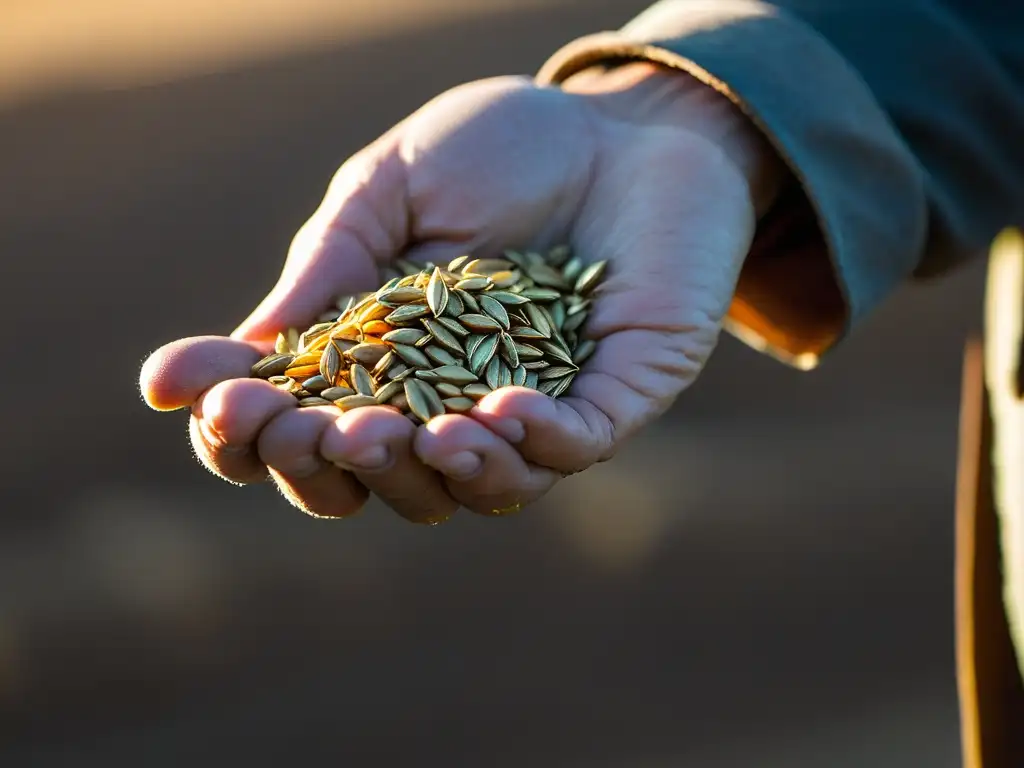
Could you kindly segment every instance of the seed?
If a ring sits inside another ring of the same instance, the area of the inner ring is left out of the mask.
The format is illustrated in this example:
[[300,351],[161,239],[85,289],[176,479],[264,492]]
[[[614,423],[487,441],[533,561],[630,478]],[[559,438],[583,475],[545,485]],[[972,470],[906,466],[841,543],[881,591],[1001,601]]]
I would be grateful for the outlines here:
[[424,304],[408,304],[402,306],[386,315],[383,319],[390,324],[394,326],[410,323],[431,313],[430,307]]
[[[470,335],[470,331],[460,324],[456,318],[449,317],[438,318],[436,322],[442,325],[451,332],[457,336],[465,337]],[[450,307],[456,296],[454,293],[450,296],[449,303]]]
[[588,294],[600,282],[604,275],[607,263],[606,261],[599,261],[584,269],[577,279],[574,288],[575,292],[582,295]]
[[361,324],[365,324],[374,320],[386,319],[393,311],[390,307],[373,300],[362,309],[357,316],[357,322]]
[[332,342],[341,346],[341,351],[358,343],[361,332],[355,324],[345,323],[340,325],[328,334]]
[[521,326],[510,330],[510,335],[517,338],[538,339],[544,339],[549,337],[534,328],[529,326]]
[[421,386],[424,394],[429,402],[432,416],[442,415],[446,411],[440,396],[433,387],[422,382],[418,382]]
[[278,334],[278,335],[275,341],[275,348],[274,346],[275,353],[282,354],[286,354],[292,351],[293,348],[290,346],[289,339],[286,333],[282,332]]
[[505,291],[496,290],[488,291],[486,295],[506,305],[512,306],[516,306],[527,303],[531,300],[518,294]]
[[559,384],[559,380],[548,380],[544,381],[538,381],[537,388],[542,394],[551,395],[551,394]]
[[387,404],[398,394],[404,392],[404,382],[389,381],[377,390],[374,396],[378,403],[383,404]]
[[587,318],[587,314],[584,310],[576,313],[569,315],[561,325],[561,329],[563,333],[574,333],[580,328]]
[[569,389],[574,379],[574,375],[570,375],[558,380],[556,386],[551,392],[551,396],[555,398],[559,397]]
[[444,381],[441,381],[434,384],[434,388],[441,396],[446,398],[457,397],[462,395],[461,387]]
[[388,332],[381,337],[382,341],[394,344],[402,344],[411,345],[427,334],[426,332],[418,328],[401,328]]
[[425,297],[425,293],[422,289],[411,286],[400,286],[377,292],[376,297],[377,301],[383,304],[393,307],[397,307],[414,302],[423,301]]
[[574,366],[552,366],[545,369],[539,373],[538,378],[542,381],[550,379],[573,375],[578,371]]
[[492,360],[499,342],[499,337],[493,333],[483,337],[472,353],[469,358],[469,369],[475,374],[479,375]]
[[466,397],[453,397],[442,400],[444,408],[448,411],[458,413],[463,413],[468,411],[475,407],[476,403],[473,399]]
[[550,315],[554,328],[561,329],[566,319],[566,312],[565,307],[561,301],[557,301],[550,304],[545,307]]
[[415,377],[421,380],[434,383],[440,380],[434,369],[415,369]]
[[436,375],[440,380],[448,382],[452,384],[461,385],[468,384],[478,380],[478,376],[460,365],[446,365],[433,369],[432,373]]
[[511,386],[513,381],[512,377],[512,373],[508,365],[504,361],[499,360],[500,365],[498,371],[498,383],[499,388],[504,387]]
[[267,379],[268,382],[277,387],[289,388],[295,384],[294,380],[289,377],[281,375],[276,376],[272,376]]
[[361,364],[353,364],[349,369],[349,378],[353,387],[358,394],[370,396],[374,395],[376,390],[376,386],[369,372]]
[[403,365],[402,370],[389,372],[389,376],[390,380],[400,382],[416,374],[417,371],[422,369],[407,367]]
[[516,343],[507,333],[500,333],[500,346],[501,354],[511,368],[519,367],[519,357]]
[[392,350],[409,365],[414,367],[427,368],[431,367],[431,363],[424,353],[415,347],[401,344],[395,344]]
[[538,285],[559,289],[567,289],[568,285],[562,274],[545,263],[532,265],[527,268],[527,273],[532,280]]
[[481,399],[493,391],[487,384],[480,382],[476,382],[462,387],[462,393],[467,396],[475,400]]
[[596,343],[591,339],[584,339],[578,345],[572,356],[573,364],[580,366],[592,355],[596,348]]
[[454,287],[458,290],[471,291],[480,291],[490,286],[491,282],[489,278],[480,276],[465,278],[457,282]]
[[319,370],[324,379],[332,385],[335,384],[342,365],[342,358],[337,347],[333,344],[328,344],[325,348],[319,362]]
[[456,258],[449,262],[447,268],[449,272],[457,272],[461,270],[462,266],[468,263],[472,258],[470,254],[466,254]]
[[525,386],[533,389],[537,389],[539,381],[538,374],[534,371],[526,371],[526,379],[524,385]]
[[396,356],[393,363],[382,375],[386,375],[387,378],[393,380],[406,371],[411,369]]
[[404,393],[407,400],[409,408],[415,416],[425,423],[429,421],[432,416],[432,403],[427,391],[434,392],[431,388],[416,379],[408,379],[404,384]]
[[470,313],[460,317],[460,322],[467,328],[473,331],[484,333],[490,333],[501,330],[502,326],[492,317],[486,315]]
[[378,290],[376,293],[377,297],[382,294],[390,290],[400,284],[401,280],[401,275],[397,274],[392,274]]
[[333,327],[335,323],[327,322],[323,322],[319,323],[316,323],[305,331],[306,338],[314,338],[319,335],[330,331]]
[[516,366],[512,371],[512,384],[516,386],[524,386],[525,384],[528,373],[524,367],[520,366]]
[[488,337],[482,334],[472,334],[467,339],[465,345],[467,359],[471,359],[480,345],[486,338]]
[[522,367],[529,371],[537,371],[542,370],[548,367],[549,363],[544,360],[534,360],[532,361],[521,362]]
[[322,354],[322,350],[320,351],[308,351],[297,354],[292,362],[292,366],[301,366],[318,364]]
[[487,367],[485,373],[485,382],[493,389],[497,389],[502,386],[501,381],[503,380],[502,369],[507,369],[500,357],[493,357]]
[[316,354],[321,351],[329,339],[329,331],[323,331],[314,334],[308,331],[299,336],[298,349],[300,353],[305,353]]
[[459,360],[453,355],[445,349],[441,347],[433,345],[429,345],[424,348],[425,354],[435,363],[442,366],[459,364]]
[[560,292],[552,288],[538,287],[525,288],[519,292],[520,295],[535,302],[549,302],[557,299],[561,296]]
[[389,399],[388,405],[404,412],[409,410],[409,402],[403,390]]
[[502,259],[476,258],[464,265],[462,272],[483,275],[489,275],[492,273],[510,269],[514,266],[507,261]]
[[[445,310],[445,315],[449,318],[456,318],[465,312],[464,302],[459,293],[450,289],[447,304]],[[437,318],[441,320],[446,318]]]
[[291,366],[295,357],[291,354],[275,353],[265,357],[252,366],[251,375],[260,378],[266,378],[283,374],[287,368]]
[[533,328],[544,337],[549,338],[553,331],[548,314],[539,306],[532,303],[523,306],[523,311]]
[[335,400],[333,404],[345,412],[357,408],[371,406],[379,404],[375,397],[361,394],[355,394]]
[[329,387],[330,383],[322,376],[318,374],[301,382],[302,389],[312,392],[318,392]]
[[517,359],[523,361],[534,361],[542,359],[544,354],[540,349],[532,345],[521,343],[515,343],[516,355]]
[[336,386],[325,389],[320,392],[320,397],[333,402],[342,398],[357,394],[354,390],[345,386]]
[[298,381],[302,381],[315,375],[319,372],[319,365],[311,364],[313,365],[295,366],[290,367],[284,371],[284,374]]
[[397,357],[391,350],[382,357],[374,367],[372,372],[375,376],[379,377],[390,371],[393,365],[395,365],[398,361]]
[[480,309],[479,305],[474,295],[465,290],[455,288],[453,291],[455,295],[458,295],[464,306],[464,311],[478,313]]
[[571,355],[567,352],[561,346],[551,342],[543,341],[538,341],[537,345],[544,353],[558,361],[571,365],[572,361]]
[[491,283],[494,287],[499,289],[510,288],[520,281],[521,277],[520,272],[513,270],[496,272],[489,275]]
[[346,352],[346,357],[351,360],[369,368],[373,368],[389,351],[387,345],[380,343],[362,343],[353,347]]
[[380,337],[393,330],[391,326],[382,320],[373,320],[363,325],[362,328],[363,333],[368,335]]
[[423,323],[435,340],[453,354],[464,355],[464,351],[457,337],[443,324],[436,320],[424,319]]
[[442,316],[449,300],[449,290],[443,278],[441,271],[439,267],[435,267],[428,282],[426,293],[427,302],[431,311],[436,316]]
[[[494,319],[504,330],[508,330],[510,326],[509,316],[503,305],[499,302],[486,294],[482,294],[477,298],[480,306],[484,313]],[[465,322],[464,316],[462,321]]]
[[312,397],[305,397],[300,399],[298,403],[299,407],[309,407],[331,405],[331,402],[321,397],[310,396]]

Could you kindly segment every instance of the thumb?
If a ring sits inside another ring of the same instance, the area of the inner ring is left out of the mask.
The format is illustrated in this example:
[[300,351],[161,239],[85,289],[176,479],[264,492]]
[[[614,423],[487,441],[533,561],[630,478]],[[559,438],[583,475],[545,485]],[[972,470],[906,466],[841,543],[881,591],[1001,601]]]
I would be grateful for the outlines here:
[[388,135],[377,144],[371,145],[347,161],[335,175],[320,206],[293,239],[281,275],[272,290],[232,334],[232,338],[250,342],[268,341],[286,327],[309,327],[342,294],[374,289],[379,281],[379,268],[393,259],[405,245],[409,217],[403,162]]

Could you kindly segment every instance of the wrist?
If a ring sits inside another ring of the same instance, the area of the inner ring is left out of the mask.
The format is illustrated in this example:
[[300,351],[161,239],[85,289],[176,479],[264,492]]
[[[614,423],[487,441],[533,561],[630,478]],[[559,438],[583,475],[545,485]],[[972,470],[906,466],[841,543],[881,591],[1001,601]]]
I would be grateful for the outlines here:
[[774,203],[789,177],[788,169],[755,124],[726,96],[687,73],[646,62],[638,61],[610,67],[594,67],[574,74],[561,83],[561,90],[583,96],[603,116],[618,121],[642,126],[657,125],[682,129],[700,136],[718,146],[746,181],[757,216],[763,216]]

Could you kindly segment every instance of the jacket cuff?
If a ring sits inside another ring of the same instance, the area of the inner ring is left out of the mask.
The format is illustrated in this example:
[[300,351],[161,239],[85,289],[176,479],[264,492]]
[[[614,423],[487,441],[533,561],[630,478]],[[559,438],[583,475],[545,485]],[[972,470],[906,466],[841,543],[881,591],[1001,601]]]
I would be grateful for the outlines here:
[[784,198],[760,225],[740,280],[725,328],[746,343],[789,364],[808,370],[914,271],[924,248],[927,232],[927,209],[923,177],[913,156],[859,74],[813,28],[761,0],[662,0],[617,32],[601,33],[578,39],[552,55],[535,78],[542,85],[555,85],[591,66],[640,59],[684,71],[730,98],[764,134],[798,181],[797,193]]

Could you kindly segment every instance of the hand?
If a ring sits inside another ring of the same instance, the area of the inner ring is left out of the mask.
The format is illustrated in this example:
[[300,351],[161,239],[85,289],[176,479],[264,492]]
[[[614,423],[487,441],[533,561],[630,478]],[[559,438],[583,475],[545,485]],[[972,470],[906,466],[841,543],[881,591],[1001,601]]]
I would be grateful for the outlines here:
[[[237,484],[262,481],[268,472],[289,501],[312,515],[338,517],[358,512],[371,491],[408,520],[443,521],[461,506],[486,514],[530,503],[563,477],[611,457],[623,442],[665,411],[696,378],[716,344],[759,213],[774,191],[774,161],[754,130],[725,98],[681,73],[664,73],[644,64],[575,79],[560,89],[538,87],[527,79],[508,77],[469,83],[437,97],[345,163],[333,178],[323,202],[295,237],[277,286],[231,336],[182,339],[155,351],[142,370],[141,385],[148,403],[158,411],[191,407],[191,440],[201,461],[214,473]],[[247,374],[282,327],[307,327],[339,294],[377,288],[380,268],[397,256],[443,263],[466,252],[485,254],[507,248],[545,248],[567,241],[584,260],[609,260],[605,285],[594,305],[585,334],[600,343],[579,375],[569,396],[556,401],[529,389],[513,387],[491,393],[469,415],[444,415],[419,428],[391,409],[370,407],[343,414],[329,407],[298,409],[294,398]]]

